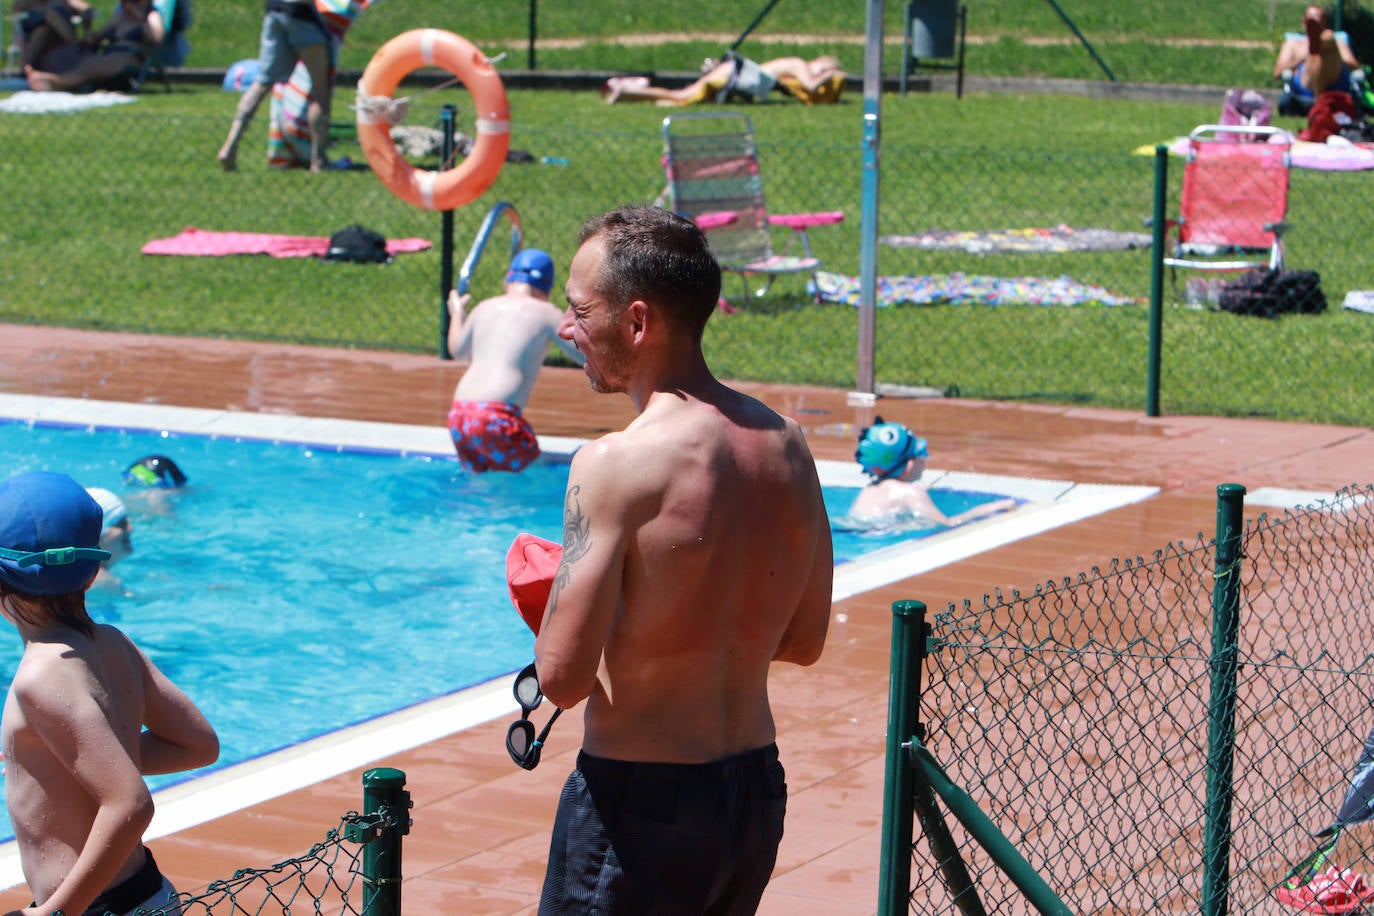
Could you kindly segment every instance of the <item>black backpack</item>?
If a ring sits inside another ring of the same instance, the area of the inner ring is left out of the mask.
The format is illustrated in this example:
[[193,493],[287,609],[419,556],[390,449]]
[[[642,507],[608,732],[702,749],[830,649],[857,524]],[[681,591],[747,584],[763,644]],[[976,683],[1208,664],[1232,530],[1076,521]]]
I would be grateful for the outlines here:
[[359,263],[378,263],[389,264],[394,259],[387,251],[385,236],[359,225],[355,224],[337,231],[330,237],[327,251],[323,256],[323,260]]
[[1279,271],[1267,268],[1258,268],[1247,272],[1238,278],[1223,285],[1219,294],[1218,305],[1223,310],[1237,314],[1273,318],[1285,313],[1314,314],[1325,311],[1327,303],[1321,287],[1319,274],[1314,271]]

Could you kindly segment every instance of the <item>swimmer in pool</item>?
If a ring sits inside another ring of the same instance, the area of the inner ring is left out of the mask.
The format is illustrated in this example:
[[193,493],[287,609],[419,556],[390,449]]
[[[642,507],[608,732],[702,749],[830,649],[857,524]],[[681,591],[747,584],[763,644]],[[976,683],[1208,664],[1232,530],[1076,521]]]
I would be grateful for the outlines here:
[[554,277],[554,264],[548,252],[526,248],[515,255],[506,274],[503,294],[484,300],[467,313],[471,295],[451,292],[448,303],[451,320],[447,343],[454,360],[468,360],[468,366],[455,389],[447,424],[460,462],[471,471],[520,471],[541,454],[534,432],[522,415],[551,342],[581,366],[586,359],[572,344],[556,336],[563,312],[548,300]]
[[124,503],[117,495],[106,488],[90,487],[85,490],[101,509],[103,520],[99,540],[99,547],[110,555],[101,562],[93,584],[96,587],[122,589],[122,582],[110,571],[110,567],[119,560],[128,556],[133,552],[131,534],[133,526]]
[[184,486],[188,478],[174,460],[164,455],[150,454],[139,459],[129,466],[124,473],[124,479],[127,484],[144,487],[167,489],[174,489]]
[[859,492],[849,512],[849,518],[867,521],[919,517],[941,526],[954,527],[986,516],[1016,508],[1016,501],[1009,498],[988,502],[951,517],[945,515],[936,507],[925,486],[919,482],[925,469],[928,456],[928,443],[902,424],[886,422],[876,416],[874,424],[861,432],[855,458],[873,480]]

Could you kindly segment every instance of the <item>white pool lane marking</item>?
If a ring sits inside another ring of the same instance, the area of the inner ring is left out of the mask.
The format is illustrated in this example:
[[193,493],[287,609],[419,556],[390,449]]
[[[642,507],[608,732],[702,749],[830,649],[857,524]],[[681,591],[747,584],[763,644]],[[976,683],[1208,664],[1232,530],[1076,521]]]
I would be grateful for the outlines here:
[[[518,711],[507,677],[502,677],[159,790],[155,817],[144,838],[153,840],[383,760],[387,757]],[[999,493],[1024,501],[1017,510],[980,520],[948,532],[887,547],[836,568],[832,599],[841,600],[1060,526],[1152,497],[1157,487],[1118,486],[928,470],[927,481],[945,488]],[[405,454],[450,455],[453,447],[446,428],[80,399],[0,394],[0,418],[22,421],[136,429],[308,444],[324,447],[375,449]],[[822,485],[860,487],[866,479],[852,462],[817,461]],[[23,882],[15,843],[0,844],[0,889]],[[540,435],[540,448],[550,456],[569,455],[586,440]],[[242,863],[257,868],[271,863]],[[321,823],[321,832],[336,825]]]

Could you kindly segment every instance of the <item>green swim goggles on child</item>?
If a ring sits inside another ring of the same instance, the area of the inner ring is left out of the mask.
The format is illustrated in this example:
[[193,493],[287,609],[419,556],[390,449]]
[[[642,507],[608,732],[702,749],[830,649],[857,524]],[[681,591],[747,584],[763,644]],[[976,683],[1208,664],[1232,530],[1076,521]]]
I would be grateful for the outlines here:
[[13,561],[19,569],[37,565],[50,566],[70,565],[79,561],[90,560],[104,561],[110,559],[111,553],[106,550],[95,548],[62,547],[35,551],[27,551],[8,548],[0,548],[0,559]]

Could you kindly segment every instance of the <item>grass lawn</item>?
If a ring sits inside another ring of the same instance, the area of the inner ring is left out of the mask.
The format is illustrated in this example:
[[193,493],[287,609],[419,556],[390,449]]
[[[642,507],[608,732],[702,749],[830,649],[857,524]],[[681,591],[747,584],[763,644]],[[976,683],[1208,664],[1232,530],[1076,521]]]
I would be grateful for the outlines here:
[[[438,349],[443,218],[397,201],[365,168],[320,176],[268,170],[261,155],[267,108],[250,131],[237,174],[222,174],[213,161],[237,98],[214,87],[178,85],[173,93],[148,90],[133,104],[71,116],[0,116],[0,187],[21,215],[0,222],[0,320],[88,327],[425,351]],[[1067,224],[1140,231],[1151,207],[1152,161],[1130,152],[1216,118],[1220,103],[1180,104],[1058,96],[922,94],[883,101],[882,233]],[[895,308],[879,313],[879,382],[931,386],[975,396],[1138,406],[1144,403],[1145,307],[1067,309]],[[1166,317],[1165,408],[1368,423],[1374,414],[1369,395],[1348,383],[1372,337],[1367,317],[1333,308],[1322,316],[1266,322],[1171,306]],[[528,243],[547,248],[566,266],[583,217],[626,200],[652,200],[661,189],[661,109],[642,105],[604,106],[593,92],[511,91],[514,148],[567,159],[570,165],[508,165],[491,192],[452,215],[456,268],[489,208],[502,199],[516,204]],[[785,102],[752,107],[771,210],[843,209],[847,221],[812,233],[829,269],[859,272],[862,100],[851,96],[838,105],[812,108]],[[857,330],[852,308],[809,305],[799,285],[786,283],[747,313],[712,322],[708,344],[723,375],[852,386]],[[421,236],[437,246],[381,268],[254,258],[162,258],[139,255],[142,244],[188,227],[323,236],[356,221],[393,238]],[[1366,195],[1367,173],[1298,173],[1294,177],[1292,260],[1320,270],[1330,295],[1369,285],[1368,219],[1350,203]],[[1149,294],[1148,258],[1141,252],[983,258],[879,247],[881,273],[1066,274],[1140,300]],[[661,9],[611,3],[585,22],[558,5],[541,5],[540,36],[602,38],[625,31],[672,31],[678,21]],[[195,66],[245,57],[256,44],[257,5],[197,5]],[[363,65],[375,44],[407,26],[446,21],[437,2],[392,0],[363,15],[345,47],[344,65]],[[453,29],[482,40],[519,47],[527,23],[506,4],[467,10]],[[766,20],[766,30],[855,35],[863,24],[784,0]],[[1255,18],[1236,3],[1192,17],[1158,2],[1160,37]],[[1013,37],[1059,32],[1022,4],[987,4],[978,13]],[[446,101],[470,112],[465,91],[414,87],[412,124],[432,124]],[[1102,18],[1085,4],[1077,25],[1150,47],[1143,20]],[[472,289],[486,295],[498,287],[510,237],[502,229],[479,262]],[[662,69],[683,67],[721,45],[701,41],[659,48]],[[566,50],[569,67],[616,67],[610,44]],[[347,120],[354,93],[346,86],[336,95],[336,116]],[[1277,4],[1280,18],[1298,16],[1301,7]],[[358,147],[341,144],[333,153],[362,158]],[[1268,26],[1252,22],[1243,34],[1262,37]]]

